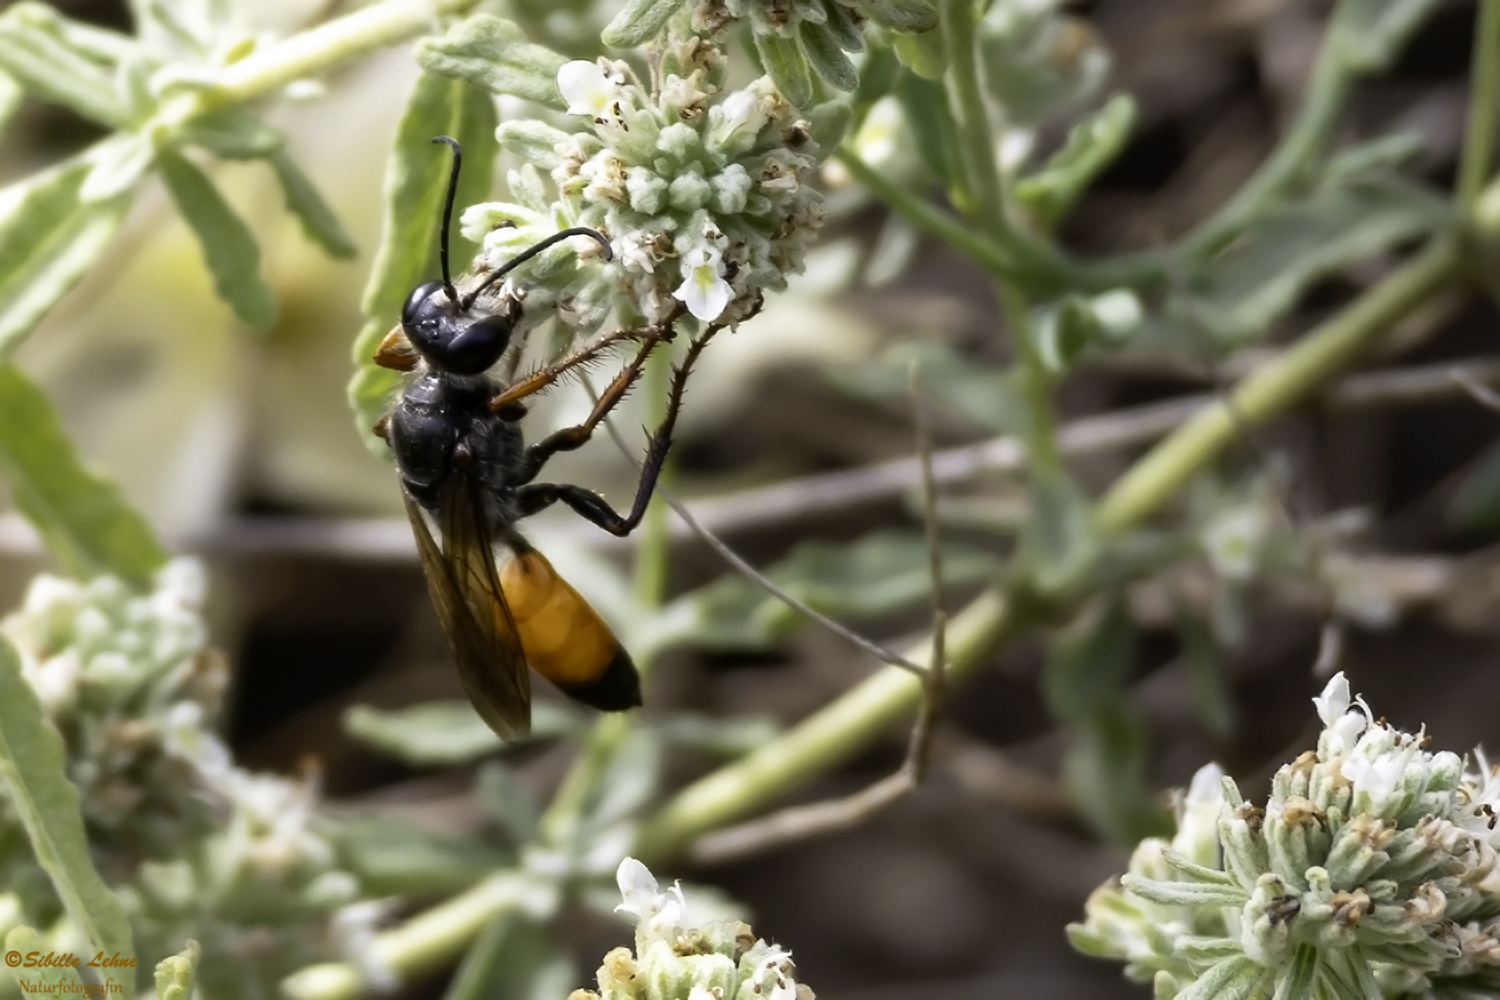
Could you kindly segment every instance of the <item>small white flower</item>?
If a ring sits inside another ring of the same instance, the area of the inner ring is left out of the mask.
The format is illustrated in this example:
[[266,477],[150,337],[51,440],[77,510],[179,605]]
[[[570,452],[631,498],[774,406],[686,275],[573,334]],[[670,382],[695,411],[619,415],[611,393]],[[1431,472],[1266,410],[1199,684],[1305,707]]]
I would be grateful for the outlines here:
[[559,70],[557,76],[558,89],[568,104],[567,112],[594,118],[604,117],[612,112],[613,105],[622,98],[621,88],[607,76],[596,62],[576,60],[564,64]]
[[733,288],[720,274],[721,255],[718,250],[705,244],[699,244],[683,256],[682,263],[683,282],[674,292],[674,297],[686,304],[690,313],[700,321],[711,322],[721,315],[733,297]]
[[1269,529],[1266,514],[1260,506],[1246,505],[1226,510],[1204,527],[1200,535],[1200,543],[1215,571],[1227,580],[1246,581],[1254,577],[1261,546]]
[[1413,744],[1402,750],[1393,751],[1371,757],[1352,755],[1342,762],[1339,773],[1354,786],[1355,792],[1367,795],[1372,809],[1379,810],[1393,797],[1401,787],[1403,777],[1417,748]]
[[1312,699],[1318,715],[1325,727],[1331,726],[1347,712],[1351,704],[1351,690],[1345,675],[1341,670],[1332,676],[1321,694]]
[[1224,770],[1214,762],[1200,768],[1193,778],[1178,808],[1178,830],[1172,841],[1173,849],[1198,864],[1211,865],[1217,862],[1219,853],[1218,824],[1224,800],[1223,787]]
[[644,864],[636,859],[627,857],[620,864],[617,870],[617,883],[624,900],[614,911],[632,915],[645,930],[683,925],[686,919],[686,902],[680,886],[677,882],[664,893],[658,891],[657,881]]
[[165,752],[192,765],[206,783],[217,788],[232,769],[232,757],[227,747],[213,733],[206,731],[204,707],[197,702],[184,700],[173,705],[162,720],[162,745]]

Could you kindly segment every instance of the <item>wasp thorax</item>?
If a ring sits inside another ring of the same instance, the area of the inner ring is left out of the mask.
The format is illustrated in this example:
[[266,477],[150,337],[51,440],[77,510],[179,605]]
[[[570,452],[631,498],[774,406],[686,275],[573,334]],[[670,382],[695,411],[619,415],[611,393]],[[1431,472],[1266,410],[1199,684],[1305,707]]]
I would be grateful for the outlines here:
[[463,309],[460,302],[449,296],[442,281],[429,281],[415,288],[403,306],[401,317],[402,328],[411,343],[435,367],[454,375],[479,375],[494,365],[509,345],[518,309],[513,300],[507,300],[511,307],[506,313],[472,313]]

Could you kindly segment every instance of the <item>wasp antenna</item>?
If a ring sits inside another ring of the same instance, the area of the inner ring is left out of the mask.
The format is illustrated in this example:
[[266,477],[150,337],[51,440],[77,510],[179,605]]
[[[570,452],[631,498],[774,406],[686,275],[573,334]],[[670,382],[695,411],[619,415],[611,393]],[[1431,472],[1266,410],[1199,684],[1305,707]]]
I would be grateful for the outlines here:
[[432,139],[433,144],[444,143],[451,149],[453,156],[441,225],[439,252],[444,291],[452,303],[459,304],[461,310],[467,310],[469,304],[460,304],[460,300],[452,281],[449,260],[450,224],[461,166],[461,146],[455,139],[447,136],[437,136]]
[[603,249],[606,260],[612,260],[612,249],[607,239],[596,230],[586,227],[573,227],[561,231],[538,242],[504,264],[491,274],[478,286],[466,295],[460,307],[462,311],[467,311],[477,299],[480,294],[514,268],[561,241],[576,236],[587,236],[597,241]]

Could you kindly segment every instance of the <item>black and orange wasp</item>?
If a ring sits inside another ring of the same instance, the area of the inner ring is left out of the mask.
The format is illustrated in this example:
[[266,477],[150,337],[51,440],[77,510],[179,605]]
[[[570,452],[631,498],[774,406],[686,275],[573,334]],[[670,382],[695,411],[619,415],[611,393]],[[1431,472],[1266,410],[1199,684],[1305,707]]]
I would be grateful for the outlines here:
[[[491,296],[482,308],[478,300],[512,270],[560,241],[579,236],[598,241],[607,260],[613,255],[606,236],[588,228],[567,228],[526,249],[460,295],[449,274],[449,228],[461,164],[461,148],[453,138],[438,136],[453,152],[438,248],[443,280],[425,282],[409,293],[397,327],[381,343],[374,360],[384,367],[417,374],[374,430],[389,443],[432,600],[468,698],[492,729],[507,741],[529,733],[531,692],[527,664],[578,702],[606,711],[623,711],[642,704],[639,676],[630,656],[599,615],[515,529],[516,522],[559,501],[612,535],[627,536],[642,520],[669,447],[688,372],[704,341],[696,339],[674,375],[666,416],[648,443],[636,494],[628,514],[621,515],[597,494],[576,485],[535,481],[552,455],[579,448],[634,384],[653,348],[673,337],[672,324],[617,330],[530,374],[499,382],[488,373],[508,350],[523,306],[516,295]],[[584,422],[525,445],[519,422],[526,412],[524,401],[617,345],[638,342],[637,354],[609,384]],[[494,543],[507,548],[509,557],[497,569]]]

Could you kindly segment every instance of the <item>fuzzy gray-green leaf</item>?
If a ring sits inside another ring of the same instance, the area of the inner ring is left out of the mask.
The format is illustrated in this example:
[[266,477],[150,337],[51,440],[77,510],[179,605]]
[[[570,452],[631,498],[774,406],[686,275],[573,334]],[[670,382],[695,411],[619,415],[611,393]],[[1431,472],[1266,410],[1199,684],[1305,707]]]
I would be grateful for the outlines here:
[[176,136],[182,143],[199,147],[222,159],[252,160],[265,158],[282,148],[285,142],[282,134],[242,107],[225,107],[195,117],[180,127]]
[[1192,882],[1164,882],[1127,874],[1121,879],[1126,889],[1150,902],[1171,906],[1242,906],[1247,898],[1246,894],[1240,887]]
[[914,33],[925,32],[936,28],[938,21],[937,9],[927,0],[862,0],[857,9],[874,23],[894,31]]
[[1364,73],[1374,73],[1386,69],[1400,53],[1411,36],[1439,4],[1439,0],[1346,0],[1339,4],[1331,24],[1328,41],[1352,69]]
[[350,707],[343,715],[343,728],[353,737],[411,766],[421,767],[450,765],[467,763],[498,750],[503,744],[465,700],[421,703],[401,710],[388,711],[357,704]]
[[190,1000],[193,992],[196,971],[202,950],[196,941],[189,940],[183,950],[176,955],[165,958],[158,963],[155,969],[156,1000]]
[[82,201],[81,192],[93,165],[79,157],[0,191],[0,362],[7,358],[64,294],[78,282],[107,247],[129,209],[130,199],[126,196],[90,203]]
[[357,255],[359,249],[334,212],[313,183],[285,150],[279,149],[270,155],[269,159],[283,190],[288,210],[297,217],[306,236],[334,259],[351,259]]
[[799,31],[807,60],[823,79],[835,87],[846,92],[853,91],[858,86],[859,74],[833,34],[826,26],[805,21],[801,25]]
[[566,61],[565,57],[545,47],[528,42],[521,28],[512,22],[487,14],[476,14],[453,28],[444,37],[425,39],[417,45],[417,59],[425,71],[464,80],[474,86],[494,93],[517,96],[561,110],[565,105],[557,86],[557,72]]
[[144,581],[167,559],[145,520],[124,500],[116,484],[84,468],[45,394],[13,364],[0,367],[0,473],[20,511],[30,521],[53,554],[66,569],[80,577],[106,571],[136,581]]
[[1124,149],[1136,116],[1136,102],[1127,94],[1117,94],[1102,107],[1073,126],[1063,147],[1054,154],[1043,168],[1019,180],[1015,186],[1016,197],[1039,215],[1050,225],[1062,218],[1095,179]]
[[1343,268],[1447,224],[1451,217],[1446,201],[1412,183],[1391,179],[1328,186],[1304,201],[1281,204],[1262,214],[1231,249],[1215,260],[1182,304],[1196,322],[1226,343],[1239,343],[1258,337],[1296,305],[1303,292],[1315,282]]
[[267,330],[275,323],[277,309],[275,298],[260,272],[260,252],[254,236],[206,174],[189,160],[169,147],[158,151],[158,164],[175,204],[196,235],[219,297],[226,302],[241,321],[256,329]]
[[43,99],[70,107],[81,115],[110,128],[125,128],[132,124],[124,103],[118,96],[112,74],[114,67],[97,61],[70,41],[64,18],[47,5],[23,1],[0,15],[0,66],[29,91]]
[[[369,432],[402,379],[400,374],[374,365],[373,358],[377,345],[398,320],[401,306],[414,287],[436,274],[436,253],[449,165],[449,152],[431,141],[434,135],[445,134],[458,139],[464,151],[465,168],[460,180],[456,212],[487,197],[497,150],[495,107],[491,95],[458,79],[423,71],[414,85],[398,127],[385,179],[385,209],[381,240],[363,296],[362,310],[367,320],[352,346],[356,368],[347,391],[362,436],[376,454],[389,454],[385,444]],[[464,263],[464,241],[455,239],[454,267]]]
[[[82,818],[78,792],[67,776],[63,740],[45,716],[36,695],[23,676],[19,657],[8,641],[0,637],[0,776],[8,793],[10,809],[24,827],[37,860],[48,873],[70,919],[94,948],[130,960],[133,955],[132,929],[122,905],[93,867]],[[133,993],[135,975],[129,970],[123,979]]]
[[627,0],[624,7],[605,28],[601,37],[605,45],[616,48],[632,48],[648,43],[659,34],[673,14],[684,5],[684,0]]
[[818,148],[819,162],[827,159],[841,144],[853,121],[853,113],[849,100],[845,98],[824,102],[812,108],[807,115],[809,130]]
[[799,109],[812,99],[812,84],[811,71],[800,40],[795,37],[785,37],[772,33],[756,33],[755,39],[757,51],[766,72],[786,100]]

